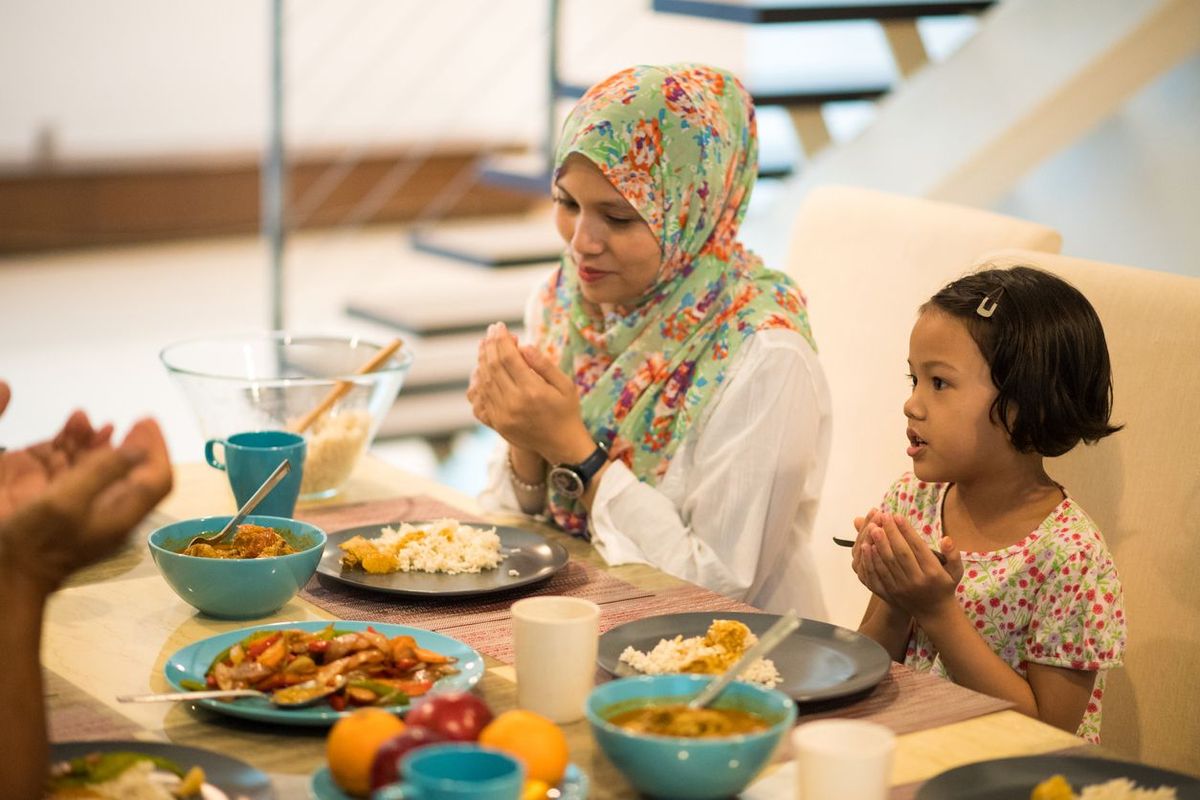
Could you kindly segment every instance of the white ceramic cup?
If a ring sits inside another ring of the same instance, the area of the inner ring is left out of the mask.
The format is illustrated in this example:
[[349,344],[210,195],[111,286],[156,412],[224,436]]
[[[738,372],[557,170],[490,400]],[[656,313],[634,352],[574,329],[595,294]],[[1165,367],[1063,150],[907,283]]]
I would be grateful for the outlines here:
[[791,734],[797,774],[797,800],[828,800],[833,797],[849,800],[885,800],[889,790],[896,734],[884,726],[862,720],[828,719],[800,725]]
[[545,716],[557,723],[573,722],[584,717],[586,700],[593,686],[597,662],[600,607],[588,600],[559,596],[539,596],[519,600],[511,606],[514,635],[518,706]]

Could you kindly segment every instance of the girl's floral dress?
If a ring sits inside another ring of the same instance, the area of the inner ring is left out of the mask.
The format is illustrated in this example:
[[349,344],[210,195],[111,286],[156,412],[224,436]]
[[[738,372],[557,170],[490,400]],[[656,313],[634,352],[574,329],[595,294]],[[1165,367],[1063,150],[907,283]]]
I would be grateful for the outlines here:
[[[956,589],[958,600],[979,633],[992,649],[1020,675],[1026,677],[1029,662],[1097,673],[1092,695],[1076,735],[1098,743],[1106,671],[1121,664],[1127,636],[1121,585],[1112,558],[1094,522],[1067,496],[1035,530],[1007,549],[988,552],[961,552],[965,574]],[[936,546],[942,537],[942,506],[949,483],[924,483],[908,472],[891,487],[884,500],[883,509],[906,516],[915,530]],[[918,626],[907,644],[906,665],[951,679],[933,644]]]
[[[611,458],[620,458],[640,480],[656,486],[689,428],[697,423],[723,383],[733,356],[756,331],[773,328],[797,330],[813,345],[804,296],[786,275],[769,270],[736,239],[757,173],[757,137],[753,103],[737,79],[727,71],[696,64],[641,66],[625,70],[590,88],[566,120],[556,152],[556,175],[569,155],[580,154],[594,163],[658,236],[663,258],[655,284],[631,305],[601,309],[582,298],[576,266],[567,252],[537,297],[542,313],[530,333],[533,342],[574,381],[580,395],[583,420],[595,438],[607,444]],[[550,490],[547,504],[558,526],[581,535],[588,527],[581,505]]]

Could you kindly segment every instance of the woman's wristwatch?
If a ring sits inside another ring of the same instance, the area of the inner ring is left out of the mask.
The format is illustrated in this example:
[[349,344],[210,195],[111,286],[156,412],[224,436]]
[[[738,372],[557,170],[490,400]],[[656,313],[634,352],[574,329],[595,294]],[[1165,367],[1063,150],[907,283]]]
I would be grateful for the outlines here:
[[585,493],[591,480],[609,459],[606,446],[602,443],[597,442],[597,446],[589,456],[577,464],[555,464],[549,473],[548,479],[552,488],[566,497],[579,498]]

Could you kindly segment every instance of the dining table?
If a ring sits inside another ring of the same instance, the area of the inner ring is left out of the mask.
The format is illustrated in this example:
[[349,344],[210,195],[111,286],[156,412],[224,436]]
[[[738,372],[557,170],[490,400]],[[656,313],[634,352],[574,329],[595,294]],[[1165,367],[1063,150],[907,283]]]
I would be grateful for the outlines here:
[[[288,726],[238,719],[184,703],[121,704],[118,695],[171,691],[163,669],[171,654],[196,641],[251,625],[288,621],[353,619],[403,623],[437,631],[470,644],[483,655],[485,670],[475,689],[496,714],[517,706],[508,604],[529,593],[565,594],[589,598],[601,605],[601,630],[651,615],[687,611],[745,611],[754,609],[643,564],[608,566],[587,541],[566,535],[543,522],[525,516],[484,514],[474,497],[401,469],[367,454],[335,498],[298,506],[294,514],[330,531],[371,523],[451,515],[528,529],[563,545],[569,554],[568,566],[549,580],[495,597],[436,601],[346,592],[318,576],[272,616],[250,621],[206,617],[177,596],[158,573],[145,540],[151,530],[178,519],[233,513],[235,503],[225,474],[200,463],[175,464],[173,490],[118,553],[74,575],[48,604],[42,649],[50,736],[55,743],[95,740],[136,740],[198,747],[235,757],[268,774],[278,798],[308,798],[311,776],[324,765],[326,729]],[[1090,746],[1075,736],[1014,711],[1009,704],[894,663],[881,683],[867,694],[843,702],[801,706],[797,724],[824,717],[866,718],[892,728],[897,733],[890,800],[913,798],[923,782],[947,769],[984,760],[1029,755],[1088,752]],[[589,797],[601,800],[637,795],[599,749],[585,719],[564,725],[571,761],[589,778]],[[794,770],[786,740],[774,760],[742,796],[751,800],[793,797]]]

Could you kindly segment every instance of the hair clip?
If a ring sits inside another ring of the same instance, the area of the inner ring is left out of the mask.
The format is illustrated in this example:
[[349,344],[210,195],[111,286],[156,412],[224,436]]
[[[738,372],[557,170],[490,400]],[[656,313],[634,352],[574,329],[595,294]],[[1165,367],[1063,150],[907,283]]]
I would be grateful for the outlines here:
[[991,291],[983,297],[976,309],[976,313],[983,318],[989,318],[993,316],[998,306],[998,300],[1003,291],[1003,287],[999,287],[995,292],[995,296],[993,299]]

